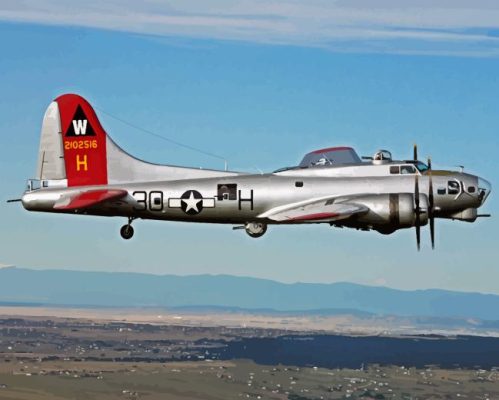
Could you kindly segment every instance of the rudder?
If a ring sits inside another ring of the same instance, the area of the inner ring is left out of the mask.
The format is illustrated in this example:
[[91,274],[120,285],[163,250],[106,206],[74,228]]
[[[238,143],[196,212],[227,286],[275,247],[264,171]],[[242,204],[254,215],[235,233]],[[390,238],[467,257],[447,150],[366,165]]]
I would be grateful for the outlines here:
[[68,186],[106,185],[108,181],[106,147],[106,134],[90,104],[83,97],[73,94],[65,94],[55,99],[59,109],[60,117],[66,175]]

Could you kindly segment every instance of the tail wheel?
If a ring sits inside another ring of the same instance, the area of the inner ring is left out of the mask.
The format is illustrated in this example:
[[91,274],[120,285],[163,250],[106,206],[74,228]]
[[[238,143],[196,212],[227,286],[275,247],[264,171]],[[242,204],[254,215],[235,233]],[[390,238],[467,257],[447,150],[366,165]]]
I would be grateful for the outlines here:
[[134,233],[134,229],[133,228],[130,224],[126,224],[121,228],[120,233],[123,239],[127,240],[133,237]]
[[260,222],[250,222],[245,224],[245,228],[246,232],[250,237],[254,238],[258,238],[262,236],[266,233],[267,229],[267,224]]

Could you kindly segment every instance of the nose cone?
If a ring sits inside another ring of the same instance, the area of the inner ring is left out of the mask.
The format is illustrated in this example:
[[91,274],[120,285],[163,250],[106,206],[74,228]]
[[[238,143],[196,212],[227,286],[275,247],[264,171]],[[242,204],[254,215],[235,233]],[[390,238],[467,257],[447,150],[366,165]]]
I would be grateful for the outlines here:
[[478,189],[479,199],[481,203],[482,206],[489,195],[491,191],[491,183],[484,179],[479,177],[478,180]]

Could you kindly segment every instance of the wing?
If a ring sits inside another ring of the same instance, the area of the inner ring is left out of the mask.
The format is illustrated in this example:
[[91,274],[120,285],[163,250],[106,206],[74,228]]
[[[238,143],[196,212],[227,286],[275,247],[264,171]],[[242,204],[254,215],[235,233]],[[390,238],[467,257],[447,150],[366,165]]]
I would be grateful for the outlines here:
[[332,222],[349,218],[354,215],[363,213],[368,211],[368,208],[362,205],[356,204],[352,201],[350,204],[347,199],[341,199],[341,202],[334,202],[339,199],[332,197],[325,197],[327,198],[314,199],[296,203],[289,204],[284,206],[277,207],[259,215],[260,218],[267,218],[279,222],[297,222],[305,223]]
[[107,201],[116,200],[125,197],[129,193],[125,190],[115,189],[101,189],[99,190],[92,190],[76,192],[68,196],[64,196],[55,203],[54,209],[61,210],[72,210],[88,208],[102,203]]

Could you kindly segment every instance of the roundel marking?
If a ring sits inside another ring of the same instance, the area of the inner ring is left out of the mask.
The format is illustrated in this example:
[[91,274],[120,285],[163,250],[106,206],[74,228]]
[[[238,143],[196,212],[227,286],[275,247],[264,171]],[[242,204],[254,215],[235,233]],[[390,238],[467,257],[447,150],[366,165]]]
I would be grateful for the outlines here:
[[186,214],[191,215],[195,215],[200,213],[203,209],[203,199],[202,194],[195,190],[188,190],[182,194],[181,199],[181,208]]

